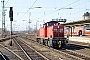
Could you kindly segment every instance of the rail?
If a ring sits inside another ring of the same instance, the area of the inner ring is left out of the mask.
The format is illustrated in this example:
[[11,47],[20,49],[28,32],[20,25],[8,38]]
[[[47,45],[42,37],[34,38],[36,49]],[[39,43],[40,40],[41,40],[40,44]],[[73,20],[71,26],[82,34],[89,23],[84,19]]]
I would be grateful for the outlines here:
[[[50,60],[48,58],[44,56],[40,53],[31,47],[27,44],[26,44],[28,47],[35,51],[35,52],[46,60]],[[24,42],[24,44],[25,44],[25,43]]]
[[29,60],[31,60],[31,59],[26,52],[22,47],[15,39],[14,37],[14,40],[18,45],[27,57]]
[[[34,49],[27,44],[23,41],[21,42],[30,48],[30,49],[34,51],[44,59],[46,60],[50,60],[44,56]],[[17,44],[21,47],[22,51],[24,51],[24,52],[27,56],[29,59],[30,60],[31,60],[33,59],[29,57],[31,56],[28,56],[27,52],[23,49],[21,45],[19,44]],[[16,40],[15,41],[18,43]]]
[[6,47],[4,47],[4,46],[0,44],[0,46],[1,46],[13,54],[21,60],[25,60],[22,58],[11,50]]
[[3,60],[7,60],[6,59],[0,50],[0,55],[2,56]]
[[[83,59],[73,55],[69,54],[59,50],[46,46],[42,45],[41,43],[40,46],[41,44],[44,48],[45,47],[52,50],[53,51],[54,51],[61,54],[65,56],[67,56],[74,59],[79,60],[83,60]],[[36,41],[34,40],[30,39],[33,41]],[[25,38],[24,36],[23,38]],[[60,59],[61,59],[61,58],[60,57]],[[47,59],[46,58],[46,60],[47,60]]]

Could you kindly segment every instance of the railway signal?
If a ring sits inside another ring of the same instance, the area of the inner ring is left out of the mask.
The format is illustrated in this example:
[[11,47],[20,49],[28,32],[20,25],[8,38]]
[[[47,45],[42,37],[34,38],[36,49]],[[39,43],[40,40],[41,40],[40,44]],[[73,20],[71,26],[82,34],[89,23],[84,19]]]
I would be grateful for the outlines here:
[[10,19],[10,21],[13,21],[13,7],[10,7],[9,15]]

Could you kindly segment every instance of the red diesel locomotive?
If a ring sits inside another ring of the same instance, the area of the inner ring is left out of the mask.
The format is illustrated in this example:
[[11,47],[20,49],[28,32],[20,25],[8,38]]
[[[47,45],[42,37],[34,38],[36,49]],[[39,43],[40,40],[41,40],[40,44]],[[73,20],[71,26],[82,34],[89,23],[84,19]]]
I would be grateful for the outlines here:
[[40,28],[37,34],[37,42],[42,43],[42,44],[56,48],[60,48],[64,46],[64,44],[65,46],[67,42],[68,42],[66,38],[64,36],[64,26],[63,26],[59,23],[56,21],[52,21],[44,23],[42,28]]

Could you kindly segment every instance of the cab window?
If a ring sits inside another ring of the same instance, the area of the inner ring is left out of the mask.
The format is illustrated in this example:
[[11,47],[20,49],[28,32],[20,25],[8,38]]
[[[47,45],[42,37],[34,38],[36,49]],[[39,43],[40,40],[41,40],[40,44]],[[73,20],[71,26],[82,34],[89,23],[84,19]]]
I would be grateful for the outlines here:
[[57,28],[54,28],[54,31],[57,31]]
[[60,32],[63,32],[63,28],[60,28]]

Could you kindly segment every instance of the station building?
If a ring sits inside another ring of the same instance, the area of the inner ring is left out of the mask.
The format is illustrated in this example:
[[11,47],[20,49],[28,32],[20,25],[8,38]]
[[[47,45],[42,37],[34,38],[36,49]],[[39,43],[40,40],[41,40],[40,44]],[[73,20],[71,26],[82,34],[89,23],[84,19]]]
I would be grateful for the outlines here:
[[84,15],[82,16],[82,20],[79,20],[74,22],[64,23],[63,25],[65,26],[65,30],[64,30],[66,35],[69,34],[72,36],[73,35],[90,35],[90,13],[88,12],[84,13]]

